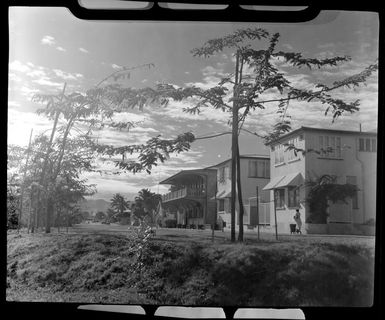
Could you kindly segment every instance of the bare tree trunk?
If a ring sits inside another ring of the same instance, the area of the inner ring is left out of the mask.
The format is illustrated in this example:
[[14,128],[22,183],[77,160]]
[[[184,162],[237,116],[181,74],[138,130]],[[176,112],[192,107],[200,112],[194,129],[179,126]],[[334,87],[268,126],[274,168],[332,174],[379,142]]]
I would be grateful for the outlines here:
[[23,208],[24,189],[24,185],[29,158],[31,145],[31,142],[33,130],[32,128],[31,130],[28,147],[27,151],[27,155],[26,162],[24,167],[23,180],[21,188],[20,201],[20,205],[18,219],[18,227],[17,229],[19,233],[21,221]]
[[[35,229],[36,217],[36,202],[35,200],[35,204],[32,209],[31,216],[31,233],[34,233]],[[32,203],[32,198],[33,200],[32,196],[32,192],[31,195],[31,205]]]
[[57,211],[57,219],[56,217],[57,225],[58,233],[60,233],[60,226],[61,220],[60,222],[61,218],[61,208],[58,208]]
[[47,200],[46,211],[45,231],[45,233],[50,233],[51,223],[51,221],[53,217],[54,204],[52,198],[49,196]]
[[31,214],[32,215],[31,211],[32,207],[32,190],[30,194],[29,204],[28,215],[27,232],[29,235],[30,231],[32,218]]
[[236,194],[236,173],[237,157],[238,135],[238,111],[237,100],[238,92],[237,94],[238,86],[239,58],[239,52],[237,52],[236,59],[235,81],[234,90],[234,95],[232,115],[232,150],[231,173],[231,241],[235,243],[235,216]]
[[34,220],[35,231],[38,232],[38,230],[40,223],[40,216],[41,218],[40,211],[42,206],[41,205],[41,201],[40,190],[38,190],[37,195],[35,211]]
[[66,232],[68,233],[69,226],[70,222],[69,211],[68,207],[66,211],[67,221]]
[[241,181],[240,166],[240,164],[239,145],[237,145],[237,187],[238,193],[239,213],[239,228],[238,241],[243,242],[244,231],[243,228],[243,221],[244,209],[242,195]]

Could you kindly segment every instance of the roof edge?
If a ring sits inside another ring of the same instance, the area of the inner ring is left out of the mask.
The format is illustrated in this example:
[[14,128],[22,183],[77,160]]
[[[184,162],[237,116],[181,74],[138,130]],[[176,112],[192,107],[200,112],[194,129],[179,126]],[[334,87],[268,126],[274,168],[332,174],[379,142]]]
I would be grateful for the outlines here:
[[353,134],[368,135],[377,136],[377,132],[376,131],[372,132],[368,131],[359,131],[347,130],[337,129],[321,128],[313,127],[301,126],[301,127],[294,130],[285,134],[278,138],[268,143],[265,144],[267,145],[271,145],[280,141],[290,136],[299,132],[312,131],[334,132],[338,132],[342,134]]

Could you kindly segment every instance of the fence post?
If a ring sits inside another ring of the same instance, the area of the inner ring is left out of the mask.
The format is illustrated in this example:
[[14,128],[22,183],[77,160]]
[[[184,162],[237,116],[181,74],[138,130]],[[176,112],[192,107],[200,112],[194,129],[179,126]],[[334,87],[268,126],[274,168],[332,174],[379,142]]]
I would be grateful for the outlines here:
[[275,222],[275,226],[276,240],[278,240],[277,224],[276,206],[276,194],[275,189],[273,189],[274,191],[273,190],[274,198],[273,202],[274,206],[274,212]]
[[257,213],[257,226],[258,236],[258,240],[260,240],[260,229],[259,212],[259,190],[257,185],[256,188],[256,199],[257,207],[256,205],[257,211],[256,209]]

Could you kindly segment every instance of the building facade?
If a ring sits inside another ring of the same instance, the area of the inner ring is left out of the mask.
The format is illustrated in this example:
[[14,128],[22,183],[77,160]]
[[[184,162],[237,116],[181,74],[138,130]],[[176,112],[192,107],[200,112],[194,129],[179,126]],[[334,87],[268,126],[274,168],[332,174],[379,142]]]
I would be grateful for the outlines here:
[[[243,222],[246,227],[252,228],[258,224],[266,225],[270,225],[270,192],[262,190],[270,179],[270,160],[269,156],[240,156],[240,170],[241,180],[242,198],[244,206],[244,213]],[[230,229],[231,225],[231,158],[225,161],[211,167],[217,170],[217,191],[214,198],[217,204],[217,219],[219,224],[223,224],[225,228]],[[238,221],[239,205],[237,200],[235,209],[236,217],[236,225],[239,225]]]
[[[296,209],[300,209],[303,225],[302,232],[309,233],[354,234],[364,234],[368,232],[366,227],[372,225],[376,216],[376,176],[377,154],[377,134],[370,132],[335,130],[302,127],[283,136],[270,144],[271,154],[271,179],[264,189],[270,191],[275,204],[270,207],[271,221],[275,221],[276,215],[278,231],[285,233],[290,232],[290,224],[295,223],[293,219]],[[308,182],[315,181],[325,175],[335,178],[336,184],[348,184],[356,186],[357,190],[354,196],[346,199],[346,202],[328,203],[327,213],[328,217],[326,223],[314,223],[307,199],[310,189]],[[287,146],[294,146],[297,150]]]
[[195,228],[210,227],[209,225],[215,223],[216,203],[212,198],[215,196],[216,186],[216,170],[207,168],[208,169],[184,170],[160,182],[160,184],[165,184],[170,185],[170,192],[166,194],[162,195],[162,209],[169,218],[173,217],[176,221],[176,225],[180,227]]

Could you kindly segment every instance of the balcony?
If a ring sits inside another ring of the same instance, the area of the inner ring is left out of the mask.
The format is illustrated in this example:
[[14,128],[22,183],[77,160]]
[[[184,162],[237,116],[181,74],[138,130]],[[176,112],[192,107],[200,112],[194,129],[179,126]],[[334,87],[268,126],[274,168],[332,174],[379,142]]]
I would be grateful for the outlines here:
[[186,187],[166,194],[162,195],[162,202],[167,202],[179,199],[186,198],[192,199],[205,197],[206,193],[204,189],[199,189]]

